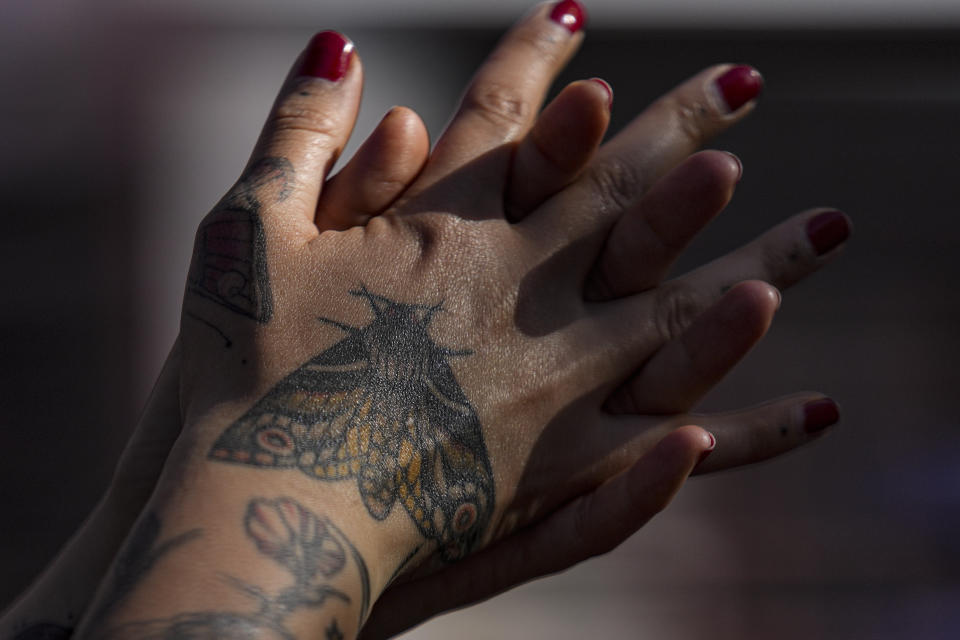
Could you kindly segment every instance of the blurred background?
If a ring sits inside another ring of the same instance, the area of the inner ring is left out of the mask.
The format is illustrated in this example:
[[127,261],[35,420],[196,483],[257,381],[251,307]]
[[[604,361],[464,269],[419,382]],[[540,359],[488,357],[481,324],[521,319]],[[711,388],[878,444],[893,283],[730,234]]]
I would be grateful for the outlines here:
[[[835,206],[851,214],[857,227],[848,250],[835,264],[789,292],[770,335],[704,403],[706,410],[732,409],[800,389],[819,389],[840,401],[844,413],[838,430],[809,447],[769,463],[691,481],[672,506],[614,553],[463,611],[439,618],[408,634],[408,638],[781,638],[960,638],[960,427],[956,411],[960,307],[955,291],[960,225],[960,4],[953,0],[646,0],[591,0],[587,40],[556,86],[583,77],[602,76],[615,88],[614,131],[673,84],[714,62],[750,62],[764,73],[768,86],[755,115],[712,145],[738,153],[746,169],[733,205],[695,242],[679,267],[690,267],[730,249],[791,214],[814,205]],[[22,590],[75,529],[101,494],[175,333],[194,226],[239,173],[287,67],[315,29],[337,28],[352,36],[365,63],[366,93],[354,140],[361,140],[391,105],[404,104],[418,110],[436,137],[463,86],[503,30],[528,8],[523,0],[192,1],[182,0],[6,0],[0,8],[0,220],[0,274],[5,303],[0,318],[0,453],[0,608]]]

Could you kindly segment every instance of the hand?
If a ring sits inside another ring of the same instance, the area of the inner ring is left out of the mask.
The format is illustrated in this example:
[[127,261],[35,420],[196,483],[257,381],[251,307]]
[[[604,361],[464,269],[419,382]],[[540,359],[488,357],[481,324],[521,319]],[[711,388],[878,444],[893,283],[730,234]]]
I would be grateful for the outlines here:
[[[383,517],[396,505],[408,512],[407,529],[437,547],[436,557],[454,560],[616,477],[679,425],[692,420],[683,414],[764,332],[779,301],[773,288],[752,278],[785,286],[809,273],[835,253],[808,230],[847,227],[839,213],[806,212],[756,242],[706,267],[663,285],[662,277],[680,249],[726,203],[738,170],[727,155],[703,153],[676,166],[704,138],[749,112],[749,104],[731,113],[722,87],[751,83],[752,73],[742,68],[712,68],[660,101],[588,162],[605,124],[588,144],[572,144],[566,166],[551,167],[551,150],[539,144],[555,103],[535,125],[533,115],[551,78],[580,36],[563,31],[540,8],[509,36],[469,89],[462,108],[417,177],[391,183],[397,187],[378,203],[387,210],[364,227],[341,233],[319,232],[381,213],[369,205],[359,216],[328,205],[339,200],[321,193],[322,174],[343,145],[355,111],[359,65],[324,91],[302,96],[298,82],[280,100],[245,181],[225,204],[249,197],[250,183],[262,212],[263,246],[281,248],[277,254],[267,250],[272,290],[284,303],[270,308],[269,323],[243,326],[240,320],[210,305],[216,297],[188,298],[187,309],[248,348],[262,381],[255,389],[236,390],[242,383],[213,375],[233,367],[205,332],[210,330],[185,320],[182,335],[186,352],[184,397],[188,427],[217,412],[233,416],[226,430],[197,438],[213,442],[211,456],[244,464],[297,468],[324,481],[356,477],[365,509]],[[696,423],[718,432],[721,444],[709,463],[714,469],[764,458],[810,439],[803,407],[823,399],[808,394],[744,413],[696,417]],[[361,409],[369,396],[386,395],[386,405],[369,405],[383,425],[370,427],[370,437],[392,428],[380,451],[358,433],[357,455],[317,452],[305,445],[333,430],[349,444],[351,424],[323,427],[320,435],[284,433],[276,407],[294,401],[293,391],[327,402],[333,391],[358,394]],[[678,186],[699,175],[706,191],[721,197],[677,203]],[[372,468],[366,456],[396,452],[399,467]],[[642,250],[647,259],[638,269],[623,270],[624,257]],[[299,286],[305,272],[320,277],[313,290]],[[398,425],[413,424],[428,431],[408,438]],[[727,340],[721,348],[705,348],[719,333]],[[334,376],[333,372],[362,369],[363,376]],[[437,421],[432,412],[453,411],[455,417]],[[324,114],[322,136],[310,114]],[[573,435],[578,447],[562,447]],[[454,486],[454,499],[440,489]],[[323,351],[309,345],[339,345]]]
[[[305,305],[316,304],[316,292],[299,290],[306,274],[330,265],[321,252],[350,256],[336,271],[356,277],[382,265],[383,246],[396,251],[411,279],[391,274],[361,280],[373,294],[388,292],[393,308],[410,301],[429,307],[444,297],[444,310],[433,312],[427,338],[445,348],[438,334],[497,349],[496,357],[540,354],[555,367],[518,367],[510,373],[526,385],[511,398],[480,378],[491,354],[444,354],[485,429],[517,405],[545,404],[486,435],[485,449],[501,454],[504,442],[522,445],[513,457],[492,455],[497,512],[478,511],[476,520],[499,521],[498,531],[476,541],[455,535],[440,557],[508,536],[484,554],[488,564],[467,561],[446,569],[445,579],[468,576],[484,565],[490,573],[454,597],[415,614],[404,596],[440,583],[429,578],[391,590],[378,607],[397,605],[389,615],[404,625],[609,548],[662,507],[709,446],[711,438],[697,428],[673,429],[690,421],[716,432],[721,446],[698,470],[722,468],[772,455],[806,441],[803,406],[821,423],[833,405],[807,393],[752,412],[695,418],[682,414],[760,338],[775,311],[777,294],[758,281],[724,289],[749,277],[787,286],[837,253],[822,239],[847,224],[835,214],[805,213],[744,249],[679,280],[660,285],[667,267],[688,239],[729,200],[740,168],[727,154],[708,152],[683,160],[706,138],[747,114],[752,102],[729,111],[715,83],[752,77],[742,69],[711,68],[657,103],[590,161],[608,123],[607,94],[596,81],[571,84],[536,120],[533,116],[549,82],[579,42],[580,33],[558,32],[542,6],[518,27],[478,75],[459,114],[428,160],[425,129],[413,113],[402,109],[392,111],[346,168],[320,188],[322,174],[342,148],[355,114],[360,68],[355,58],[334,86],[300,95],[306,79],[291,77],[244,179],[201,229],[182,331],[188,363],[181,376],[189,435],[205,442],[204,427],[270,393],[275,381],[310,358],[317,330]],[[204,232],[224,223],[249,222],[249,268],[210,282]],[[523,250],[499,264],[479,250],[506,238]],[[495,292],[508,291],[504,305],[484,294],[469,266],[493,265],[498,272],[479,274]],[[461,265],[444,264],[453,247],[441,245],[449,234],[468,241]],[[599,485],[534,528],[510,536],[512,530]],[[336,343],[340,315],[323,311],[327,333],[316,343]],[[628,504],[639,515],[619,528],[595,514],[622,513]],[[537,548],[539,561],[508,572],[523,548]],[[569,436],[586,445],[575,457],[558,455]],[[387,212],[365,231],[330,234]],[[369,294],[367,308],[352,306],[356,327],[379,299]],[[555,300],[541,289],[565,279],[567,286]],[[327,303],[349,297],[322,282]],[[472,197],[490,188],[506,196],[497,202]],[[538,486],[541,467],[564,482]],[[646,319],[639,333],[629,329],[628,313]],[[653,257],[640,269],[630,263],[637,254]],[[585,419],[598,426],[586,439],[580,427]],[[512,480],[517,486],[511,501],[500,490]],[[554,543],[546,554],[539,543],[546,536]],[[535,399],[538,385],[554,397]],[[477,393],[462,383],[472,375]],[[246,381],[259,376],[258,387],[249,389]],[[589,353],[592,341],[605,351]],[[641,413],[674,415],[639,418]]]

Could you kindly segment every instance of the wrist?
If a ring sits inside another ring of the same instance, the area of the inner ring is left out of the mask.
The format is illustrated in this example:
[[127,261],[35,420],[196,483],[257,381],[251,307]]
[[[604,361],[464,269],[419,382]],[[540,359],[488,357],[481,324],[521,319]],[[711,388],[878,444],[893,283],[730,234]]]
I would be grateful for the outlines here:
[[172,485],[162,478],[157,491],[138,521],[102,587],[83,632],[98,637],[133,637],[161,631],[172,632],[184,625],[233,637],[241,630],[279,630],[292,635],[314,636],[332,626],[346,637],[353,637],[393,570],[389,548],[397,538],[361,511],[362,516],[335,491],[305,492],[295,485],[279,488],[275,483],[257,482],[257,473],[228,467],[189,469]]

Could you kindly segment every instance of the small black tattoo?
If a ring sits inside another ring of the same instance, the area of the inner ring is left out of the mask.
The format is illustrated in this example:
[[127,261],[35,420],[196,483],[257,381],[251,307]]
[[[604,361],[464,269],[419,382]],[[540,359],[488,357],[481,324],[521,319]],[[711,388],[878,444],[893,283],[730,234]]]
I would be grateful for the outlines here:
[[263,207],[259,191],[270,184],[278,190],[276,200],[284,200],[290,192],[294,167],[284,158],[271,157],[260,160],[243,176],[238,184],[215,208],[205,219],[198,231],[194,256],[188,278],[189,291],[212,300],[232,311],[266,324],[272,316],[273,306],[267,263],[266,237],[261,219]]
[[335,619],[334,619],[329,627],[325,630],[325,640],[343,640],[344,637],[343,634],[339,628]]
[[224,341],[224,348],[230,349],[233,343],[223,330],[213,323],[191,312],[184,312],[184,315],[193,319],[207,326],[219,334]]
[[319,320],[335,325],[348,335],[288,375],[217,439],[209,454],[209,459],[265,467],[297,469],[319,480],[356,479],[361,497],[370,515],[381,521],[399,500],[425,538],[437,542],[443,559],[449,561],[463,557],[480,543],[495,504],[493,475],[479,420],[448,365],[448,357],[470,355],[470,351],[455,351],[438,346],[428,334],[428,324],[441,307],[396,302],[363,289],[351,293],[367,300],[374,316],[370,323],[358,328],[325,318]]

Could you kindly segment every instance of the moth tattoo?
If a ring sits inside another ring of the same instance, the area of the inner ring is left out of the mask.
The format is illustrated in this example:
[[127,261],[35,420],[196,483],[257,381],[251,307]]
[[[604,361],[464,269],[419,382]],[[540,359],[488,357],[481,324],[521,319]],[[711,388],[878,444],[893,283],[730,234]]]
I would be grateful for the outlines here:
[[260,215],[263,208],[261,192],[267,187],[275,188],[277,200],[284,200],[290,192],[289,182],[294,170],[286,158],[268,157],[258,161],[204,221],[198,231],[194,257],[188,276],[188,286],[190,291],[213,301],[237,313],[265,324],[272,317],[273,305],[267,263],[266,238]]
[[374,317],[366,326],[354,327],[324,317],[319,319],[343,329],[347,336],[288,375],[218,438],[210,450],[209,459],[265,467],[295,469],[320,480],[334,481],[355,478],[363,501],[371,516],[381,521],[399,501],[426,539],[437,541],[442,559],[449,561],[463,557],[479,543],[490,519],[494,502],[494,482],[479,420],[448,365],[448,358],[470,355],[471,351],[455,351],[437,345],[428,334],[428,325],[441,307],[397,302],[362,289],[350,292],[367,300]]

